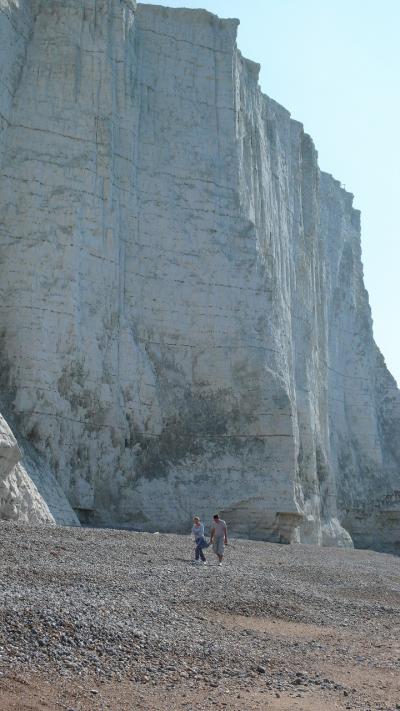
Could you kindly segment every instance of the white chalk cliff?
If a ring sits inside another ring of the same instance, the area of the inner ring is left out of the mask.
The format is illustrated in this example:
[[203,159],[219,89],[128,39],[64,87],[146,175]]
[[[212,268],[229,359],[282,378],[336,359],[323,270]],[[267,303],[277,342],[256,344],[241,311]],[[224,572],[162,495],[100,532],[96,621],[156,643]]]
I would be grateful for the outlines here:
[[78,522],[128,526],[150,530],[187,530],[193,512],[208,517],[219,508],[236,534],[259,538],[345,546],[355,544],[389,549],[398,546],[400,511],[394,493],[400,490],[400,394],[373,339],[371,315],[362,273],[359,214],[338,181],[319,170],[313,141],[285,109],[259,91],[257,65],[243,58],[236,47],[237,20],[222,20],[204,11],[169,9],[120,0],[0,0],[0,406],[21,448],[4,422],[0,431],[0,515],[10,519]]

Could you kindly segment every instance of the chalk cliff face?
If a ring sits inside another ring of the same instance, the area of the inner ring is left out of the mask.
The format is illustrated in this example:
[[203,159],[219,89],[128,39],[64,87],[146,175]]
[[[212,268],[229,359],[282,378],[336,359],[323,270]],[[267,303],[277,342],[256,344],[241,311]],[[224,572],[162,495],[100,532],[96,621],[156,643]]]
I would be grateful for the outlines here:
[[24,458],[12,432],[4,419],[0,415],[0,518],[27,523],[57,523],[70,526],[79,526],[79,520],[70,505],[63,491],[44,461],[38,461],[38,457],[26,441],[24,445]]
[[236,46],[237,20],[221,20],[205,12],[136,5],[130,0],[0,0],[0,272],[1,398],[24,452],[29,448],[43,479],[53,476],[82,521],[163,530],[186,530],[195,511],[207,517],[219,508],[236,534],[269,539],[335,545],[356,545],[395,547],[397,502],[375,511],[375,501],[400,489],[400,395],[373,340],[370,312],[362,274],[359,213],[352,208],[352,198],[332,177],[319,171],[314,143],[284,109],[259,91],[257,65],[242,58]]

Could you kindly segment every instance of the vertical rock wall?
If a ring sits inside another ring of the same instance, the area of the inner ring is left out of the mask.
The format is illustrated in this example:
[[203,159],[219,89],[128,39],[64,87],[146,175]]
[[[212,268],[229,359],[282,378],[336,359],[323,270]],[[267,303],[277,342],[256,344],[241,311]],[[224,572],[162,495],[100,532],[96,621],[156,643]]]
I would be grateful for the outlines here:
[[[400,428],[399,393],[374,343],[367,295],[363,286],[358,215],[351,198],[332,177],[319,172],[314,144],[286,110],[259,92],[257,65],[242,58],[236,47],[237,20],[221,20],[203,11],[174,10],[119,0],[37,0],[24,4],[0,0],[0,30],[10,46],[0,79],[12,87],[1,94],[0,175],[0,278],[1,390],[5,408],[46,469],[53,472],[82,521],[184,531],[194,511],[209,517],[215,508],[222,510],[235,533],[274,540],[299,540],[324,544],[352,545],[345,525],[360,546],[369,534],[368,518],[359,509],[398,485],[400,453],[395,446]],[[374,545],[393,536],[383,520]]]
[[[31,189],[27,176],[22,175],[18,185],[13,182],[14,175],[8,173],[10,142],[15,125],[14,108],[23,80],[29,48],[33,35],[36,7],[33,3],[22,0],[0,0],[0,166],[4,166],[2,180],[6,190],[5,201],[0,200],[1,215],[0,220],[0,378],[2,410],[14,411],[14,399],[17,393],[16,383],[10,381],[9,356],[14,362],[15,370],[18,374],[18,361],[23,369],[25,360],[31,350],[30,339],[24,337],[31,316],[23,311],[28,307],[19,301],[19,289],[23,290],[26,282],[17,277],[24,264],[29,264],[29,247],[25,254],[24,234],[18,228],[20,214],[24,212],[26,201],[21,193],[14,201],[14,218],[7,214],[6,205],[7,196],[20,188],[29,195]],[[39,522],[79,525],[78,520],[64,492],[43,458],[38,457],[37,452],[20,436],[20,447],[6,422],[0,414],[0,518],[30,523]],[[19,384],[22,392],[27,385],[26,373]],[[19,350],[20,346],[26,350],[26,354]],[[9,220],[13,223],[9,228]],[[35,307],[31,301],[33,312]]]
[[23,67],[13,96],[12,119],[6,131],[0,184],[2,251],[1,298],[3,389],[20,431],[44,458],[59,480],[74,507],[91,511],[94,507],[94,478],[117,476],[115,444],[121,417],[118,384],[119,332],[122,319],[123,267],[123,243],[120,233],[125,201],[130,200],[126,184],[133,141],[131,105],[132,72],[127,53],[130,47],[134,5],[130,2],[38,2],[28,3],[33,13]]

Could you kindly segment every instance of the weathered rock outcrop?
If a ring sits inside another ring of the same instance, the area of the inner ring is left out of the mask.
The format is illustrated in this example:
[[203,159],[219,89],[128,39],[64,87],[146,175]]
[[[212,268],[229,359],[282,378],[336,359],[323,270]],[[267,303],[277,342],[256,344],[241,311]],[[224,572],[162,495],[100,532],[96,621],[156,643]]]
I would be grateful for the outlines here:
[[[236,47],[237,20],[221,20],[204,11],[173,10],[154,6],[136,6],[131,0],[18,0],[0,0],[1,91],[0,96],[0,272],[1,394],[19,435],[29,441],[46,469],[52,471],[82,521],[183,531],[195,509],[207,517],[218,507],[238,534],[275,540],[295,540],[351,546],[350,531],[359,545],[370,542],[369,516],[360,517],[360,510],[400,487],[400,395],[373,340],[370,312],[362,274],[359,213],[352,208],[352,198],[332,177],[319,171],[314,143],[284,109],[259,91],[257,65],[242,58]],[[385,517],[372,542],[376,548],[388,540]]]
[[[79,526],[79,522],[58,482],[43,462],[37,463],[35,453],[28,454],[25,450],[24,459],[10,428],[0,415],[0,518],[27,523],[55,523],[72,526]],[[30,450],[29,445],[25,445],[26,449]]]

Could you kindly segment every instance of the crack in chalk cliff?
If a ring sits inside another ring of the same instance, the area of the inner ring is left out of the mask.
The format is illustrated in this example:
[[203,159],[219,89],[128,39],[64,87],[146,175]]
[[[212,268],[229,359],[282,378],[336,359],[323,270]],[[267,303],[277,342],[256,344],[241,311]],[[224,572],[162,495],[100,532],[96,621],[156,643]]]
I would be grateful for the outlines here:
[[326,365],[327,369],[332,372],[333,372],[342,377],[354,380],[365,380],[369,382],[370,379],[365,376],[361,376],[347,375],[336,370],[331,367]]
[[[191,98],[183,94],[179,94],[179,99],[182,104],[188,103],[193,106],[200,107],[205,107],[213,110],[216,108],[214,103],[211,104],[205,101],[198,101]],[[218,104],[217,108],[221,111],[229,111],[235,114],[236,110],[235,107],[226,105],[220,105]],[[162,90],[158,93],[165,99],[177,98],[177,94],[171,94],[164,90]],[[142,84],[142,87],[148,88],[147,84]]]
[[[36,184],[45,188],[54,188],[54,184],[51,180],[49,183],[44,183],[37,179],[24,178],[19,176],[14,176],[3,173],[3,177],[16,182],[17,183]],[[100,192],[90,192],[81,188],[74,188],[73,185],[63,188],[63,192],[73,195],[79,196],[84,195],[97,200],[101,197]],[[132,195],[132,190],[125,190],[117,184],[113,184],[114,187],[118,187],[119,191]],[[56,187],[49,197],[50,201],[54,197],[54,193],[59,194],[60,188]],[[47,242],[52,245],[52,240],[40,239],[35,242]],[[36,241],[32,239],[32,244]],[[72,244],[68,245],[72,247]],[[1,233],[1,226],[0,231]]]
[[207,50],[214,53],[218,52],[218,53],[232,56],[232,50],[221,50],[214,47],[203,45],[198,43],[194,43],[188,40],[182,38],[178,38],[168,34],[169,33],[164,33],[148,28],[144,28],[140,28],[140,32],[145,32],[160,36],[165,37],[174,41],[178,43],[184,43],[196,47]]
[[[61,311],[47,307],[40,307],[31,305],[27,306],[23,305],[19,305],[19,309],[24,310],[33,310],[43,312],[47,312],[54,313],[58,315],[62,315],[67,316],[74,318],[75,313]],[[3,310],[10,309],[10,306],[1,306],[0,308]],[[9,272],[18,274],[18,272],[13,272]],[[57,295],[60,296],[62,295]]]
[[25,40],[24,56],[21,62],[20,70],[16,81],[15,88],[13,95],[13,99],[15,99],[21,84],[23,73],[26,65],[28,54],[34,35],[34,31],[39,11],[38,9],[36,12],[32,14],[31,25],[30,30],[26,37],[22,33],[21,35]]
[[[255,439],[259,440],[271,438],[292,438],[293,434],[281,433],[272,433],[242,434],[238,433],[232,434],[227,434],[210,432],[206,432],[201,430],[191,432],[187,434],[181,434],[182,437],[189,438],[198,435],[211,439]],[[126,427],[122,427],[116,423],[110,424],[103,424],[93,423],[89,420],[81,420],[77,418],[73,418],[64,414],[47,412],[29,409],[22,414],[30,416],[35,415],[46,417],[55,417],[59,419],[63,419],[77,423],[82,425],[89,429],[115,429],[124,432],[128,431]],[[149,437],[156,439],[163,437],[162,433],[155,433],[148,431],[142,431],[137,429],[135,432],[138,436]],[[97,409],[91,412],[87,410],[88,414],[96,415]]]
[[29,34],[31,33],[24,34],[21,30],[20,32],[18,28],[15,24],[12,18],[12,13],[11,15],[1,8],[0,9],[0,14],[4,15],[7,19],[10,25],[13,29],[16,35],[25,40],[25,42],[29,41]]
[[11,125],[9,121],[0,113],[0,122],[3,122],[7,125],[1,129],[3,130],[1,131],[7,130],[7,128]]
[[[148,280],[153,280],[172,284],[177,283],[187,284],[187,285],[214,287],[239,290],[245,292],[251,292],[258,295],[269,294],[273,293],[273,289],[267,289],[263,290],[259,289],[253,289],[249,287],[225,284],[214,282],[196,281],[168,278],[158,274],[153,275],[151,274],[144,274],[139,272],[135,272],[131,270],[127,270],[128,276],[133,276]],[[204,308],[203,306],[198,308]]]
[[28,126],[23,124],[12,124],[12,127],[16,129],[23,129],[28,131],[37,132],[53,135],[70,140],[72,140],[91,145],[97,145],[106,146],[106,143],[102,143],[96,140],[91,140],[87,138],[83,138],[60,132],[47,128],[41,128],[32,126]]
[[[275,353],[279,353],[279,351],[275,349],[270,348],[266,346],[246,345],[236,344],[230,345],[225,343],[223,344],[207,344],[207,349],[218,349],[237,350],[250,348],[256,350],[263,350]],[[185,348],[190,348],[199,349],[199,343],[195,344],[178,344],[166,342],[161,342],[149,340],[141,340],[140,343],[146,345],[154,345],[170,347]]]
[[148,171],[145,172],[153,176],[164,176],[181,180],[188,184],[195,182],[210,184],[223,190],[236,194],[236,189],[227,185],[220,184],[215,181],[211,179],[201,178],[198,176],[191,174],[187,176],[183,176],[168,172],[158,170],[151,173]]

